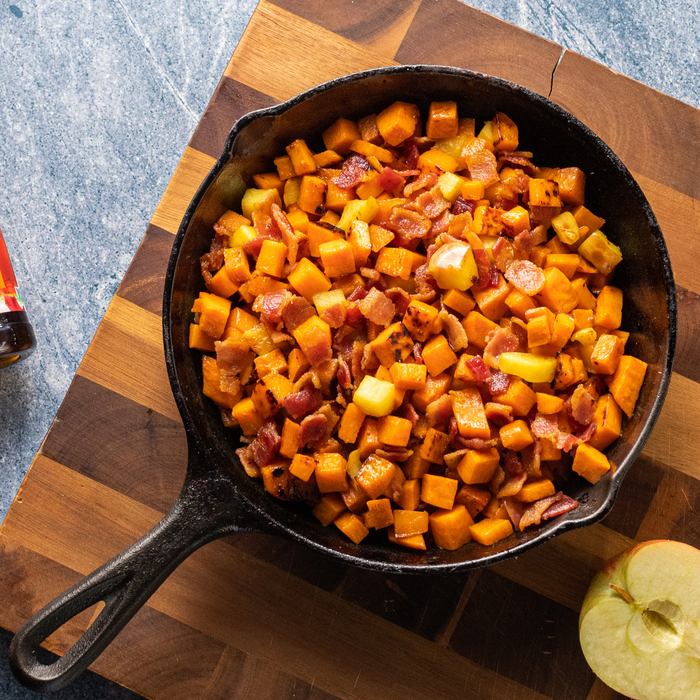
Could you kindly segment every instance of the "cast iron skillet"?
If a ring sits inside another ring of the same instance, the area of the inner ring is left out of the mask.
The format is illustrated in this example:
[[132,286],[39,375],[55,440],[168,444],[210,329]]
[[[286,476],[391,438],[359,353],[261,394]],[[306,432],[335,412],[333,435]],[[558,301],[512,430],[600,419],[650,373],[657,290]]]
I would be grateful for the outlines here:
[[[658,416],[669,383],[676,332],[676,300],[671,268],[662,234],[646,199],[626,168],[605,144],[575,118],[541,96],[503,80],[455,68],[426,66],[402,66],[371,70],[330,81],[277,106],[245,115],[232,129],[223,153],[190,204],[173,246],[165,284],[163,315],[165,354],[174,396],[183,420],[189,443],[189,463],[185,484],[173,508],[153,530],[39,611],[17,632],[10,650],[10,664],[18,680],[35,691],[60,689],[90,665],[172,571],[197,548],[210,541],[241,530],[281,534],[354,566],[399,573],[445,573],[490,565],[523,552],[560,533],[597,522],[611,509],[623,476],[641,450]],[[538,165],[579,166],[587,175],[586,205],[607,219],[605,229],[625,255],[614,282],[624,290],[624,328],[631,332],[627,350],[650,365],[633,420],[625,421],[621,438],[606,451],[616,470],[593,486],[577,477],[569,481],[566,491],[580,502],[579,509],[486,548],[473,542],[453,552],[436,549],[423,553],[391,546],[379,533],[355,546],[334,527],[323,528],[306,509],[274,499],[244,473],[235,454],[238,434],[223,427],[217,408],[201,394],[201,355],[187,348],[192,301],[204,287],[197,260],[210,246],[213,224],[227,208],[236,208],[253,174],[273,170],[272,160],[295,138],[305,138],[314,150],[324,149],[318,135],[339,117],[358,118],[379,111],[398,99],[417,103],[425,115],[432,100],[456,100],[460,113],[482,122],[502,110],[518,123],[521,148],[533,151]],[[34,656],[41,642],[72,617],[101,600],[106,606],[88,630],[62,658],[46,666]]]

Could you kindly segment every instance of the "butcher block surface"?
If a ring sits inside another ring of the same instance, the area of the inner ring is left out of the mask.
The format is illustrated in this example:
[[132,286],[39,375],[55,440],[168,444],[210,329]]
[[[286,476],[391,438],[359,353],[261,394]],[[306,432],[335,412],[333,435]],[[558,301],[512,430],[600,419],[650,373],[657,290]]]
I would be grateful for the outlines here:
[[[585,662],[578,643],[578,612],[591,577],[602,562],[638,541],[670,537],[700,547],[700,420],[700,358],[696,348],[700,322],[700,179],[689,174],[700,159],[700,112],[561,47],[453,0],[376,0],[370,4],[341,0],[261,0],[155,212],[141,244],[81,364],[74,381],[0,531],[0,625],[14,632],[39,608],[150,529],[176,499],[186,471],[186,441],[165,370],[161,324],[163,282],[172,243],[189,201],[217,158],[232,124],[246,112],[277,103],[330,78],[373,67],[410,63],[454,65],[511,80],[552,99],[587,124],[623,159],[650,201],[668,244],[679,296],[679,336],[673,375],[663,412],[643,452],[628,472],[612,512],[602,523],[565,534],[521,556],[488,569],[454,575],[398,576],[349,568],[303,547],[272,536],[245,534],[211,543],[184,562],[90,668],[149,698],[168,700],[427,699],[611,700],[622,697],[597,681]],[[92,620],[89,610],[53,635],[46,646],[59,654],[68,649]]]

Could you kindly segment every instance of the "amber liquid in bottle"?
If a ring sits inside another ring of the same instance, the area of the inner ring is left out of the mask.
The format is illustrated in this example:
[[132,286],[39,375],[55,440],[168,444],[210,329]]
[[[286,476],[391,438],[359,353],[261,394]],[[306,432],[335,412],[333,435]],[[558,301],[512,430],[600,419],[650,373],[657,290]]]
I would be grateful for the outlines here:
[[28,356],[34,350],[36,343],[34,332],[27,315],[1,231],[0,232],[0,370]]

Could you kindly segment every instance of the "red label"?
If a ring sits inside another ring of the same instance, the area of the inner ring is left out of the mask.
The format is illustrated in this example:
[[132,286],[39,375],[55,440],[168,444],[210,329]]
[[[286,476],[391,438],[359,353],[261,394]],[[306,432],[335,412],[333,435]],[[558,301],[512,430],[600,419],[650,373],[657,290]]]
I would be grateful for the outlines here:
[[5,313],[13,311],[21,311],[25,310],[24,303],[17,285],[14,273],[1,231],[0,232],[0,313]]

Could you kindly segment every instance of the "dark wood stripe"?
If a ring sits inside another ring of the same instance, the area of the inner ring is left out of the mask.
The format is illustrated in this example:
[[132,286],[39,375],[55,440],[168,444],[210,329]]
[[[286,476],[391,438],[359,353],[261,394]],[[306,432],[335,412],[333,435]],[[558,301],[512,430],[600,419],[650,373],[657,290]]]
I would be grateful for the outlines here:
[[688,164],[700,161],[700,120],[697,109],[613,71],[602,65],[573,52],[566,51],[555,72],[551,99],[578,117],[602,138],[630,168],[653,180],[700,200],[700,179],[689,174]]
[[234,123],[242,116],[251,111],[271,106],[276,102],[273,98],[223,75],[189,143],[190,147],[216,158],[221,155],[226,139]]
[[488,569],[483,571],[472,593],[449,644],[451,649],[482,666],[493,670],[543,695],[560,700],[585,700],[595,678],[583,657],[578,639],[577,612],[502,577]]
[[408,64],[419,63],[456,66],[495,75],[520,84],[546,96],[550,89],[552,72],[561,54],[561,46],[508,24],[504,21],[468,6],[457,0],[423,0],[395,57],[395,61]]
[[161,512],[165,512],[172,505],[183,483],[187,464],[187,447],[183,425],[95,383],[77,375],[40,450],[43,455],[114,490]]
[[606,527],[635,540],[644,517],[652,502],[668,468],[644,455],[640,455],[626,474],[614,505],[611,511],[602,522]]
[[407,14],[413,11],[417,0],[394,0],[389,4],[383,5],[369,2],[359,3],[354,0],[335,0],[331,3],[326,0],[269,0],[270,3],[354,42],[361,45],[371,44],[386,35]]
[[677,345],[674,360],[673,371],[700,383],[700,353],[698,349],[698,341],[700,337],[700,294],[685,289],[677,286],[678,318],[678,328]]
[[147,229],[144,237],[117,291],[118,296],[160,316],[162,310],[162,303],[164,279],[168,261],[174,240],[173,234],[157,226],[150,224]]

